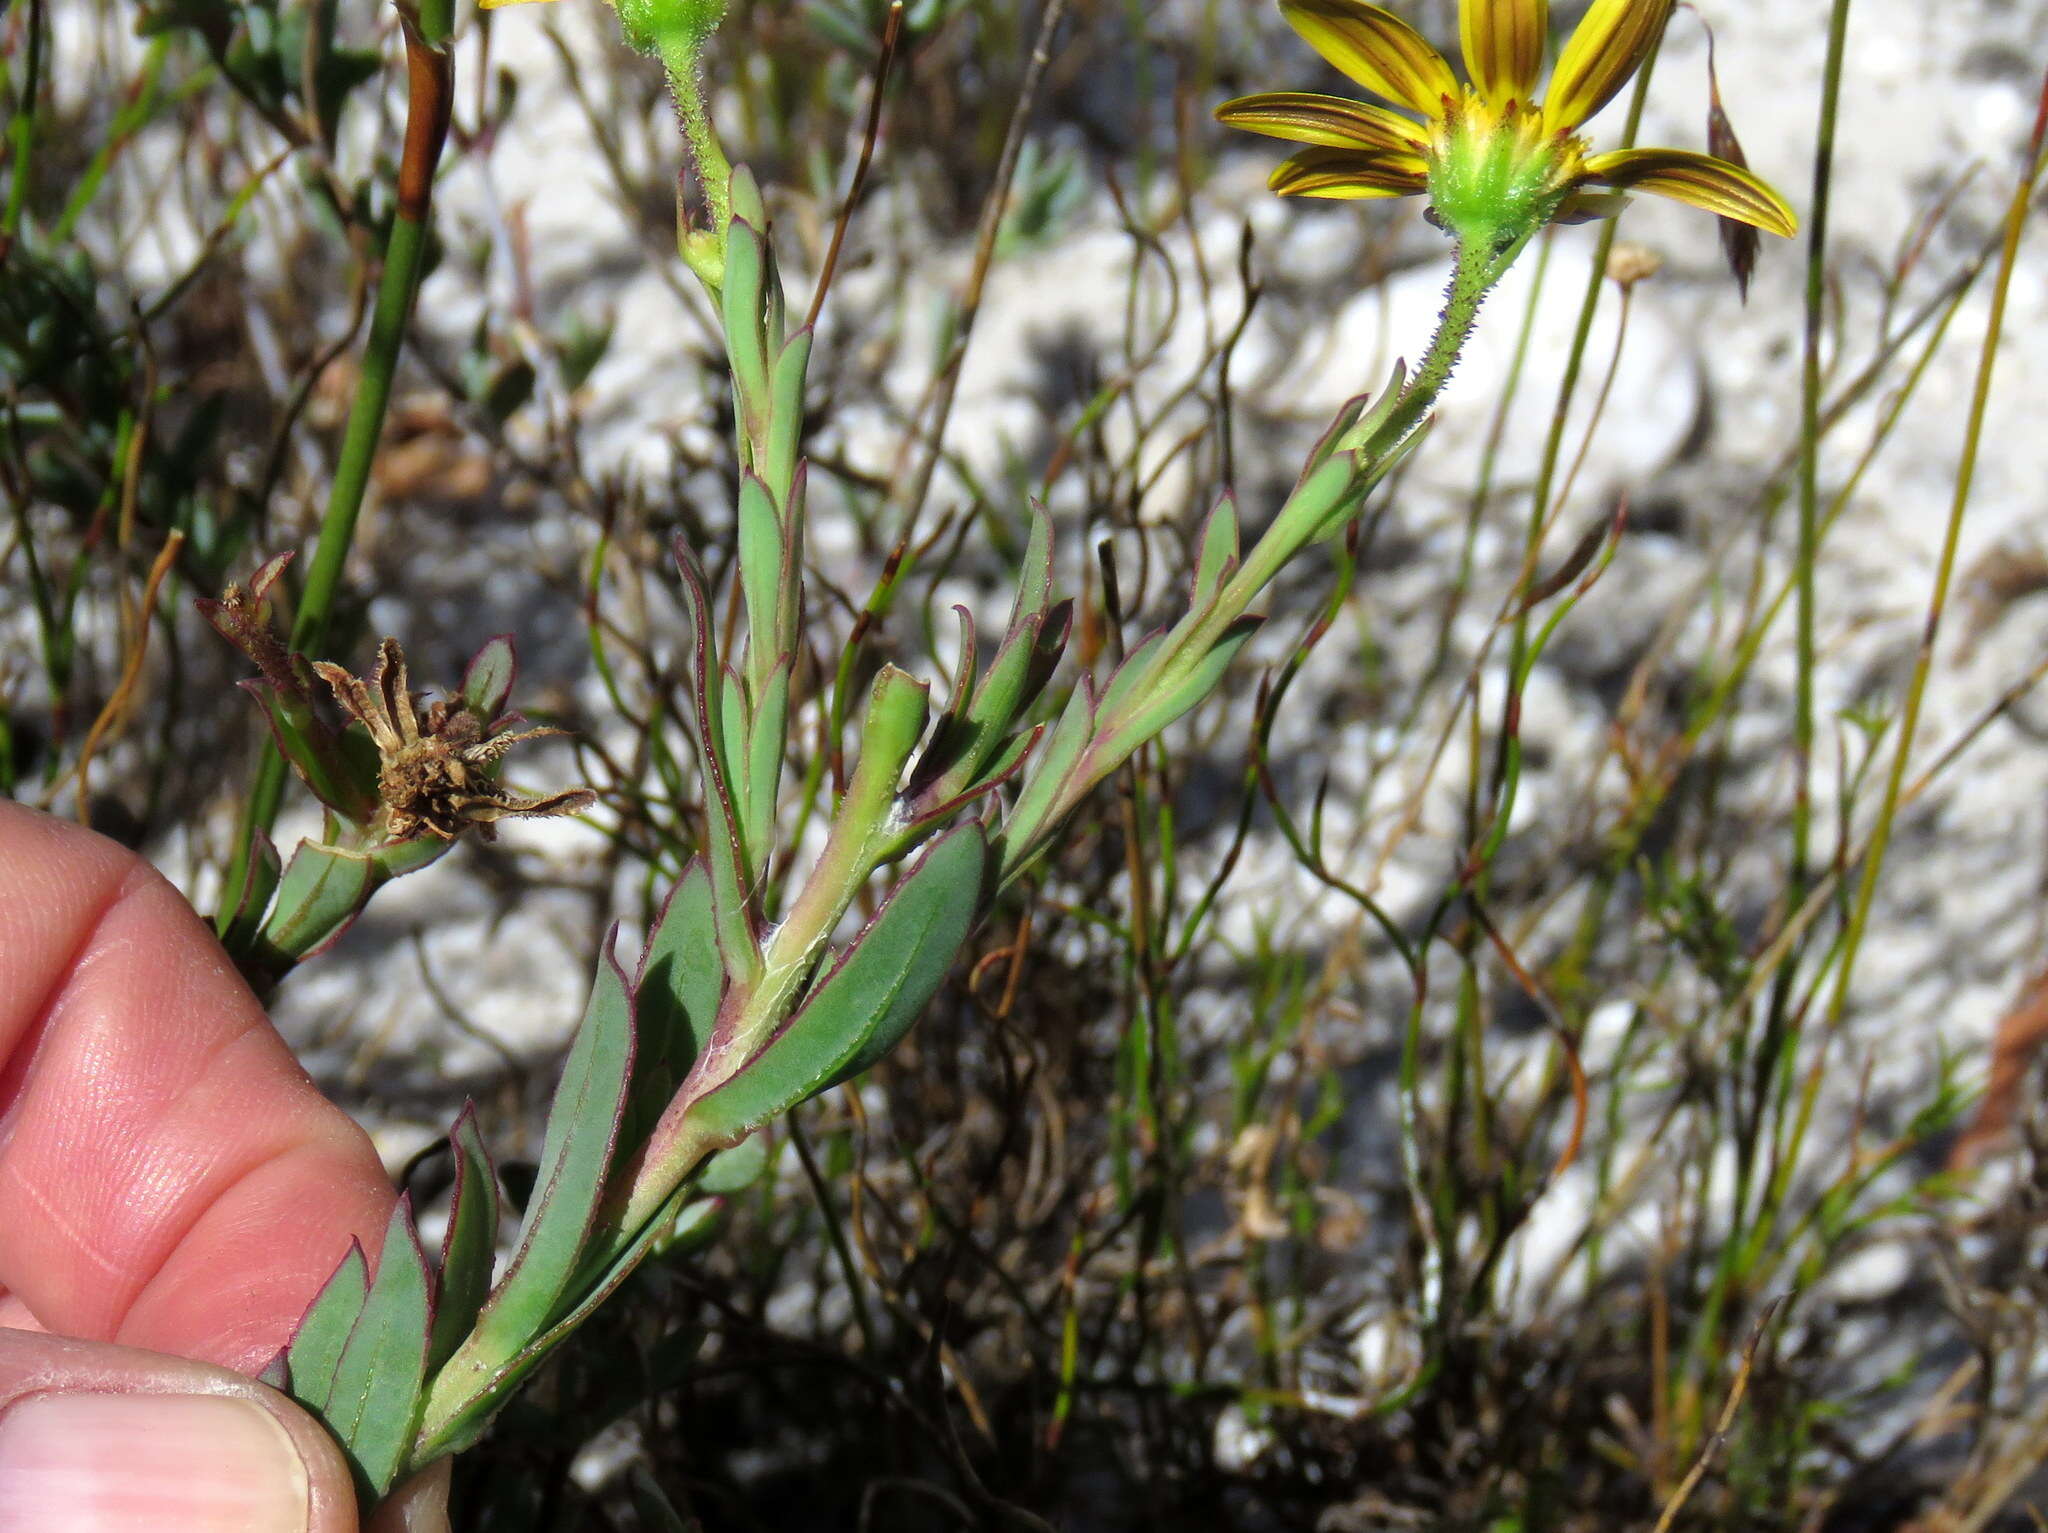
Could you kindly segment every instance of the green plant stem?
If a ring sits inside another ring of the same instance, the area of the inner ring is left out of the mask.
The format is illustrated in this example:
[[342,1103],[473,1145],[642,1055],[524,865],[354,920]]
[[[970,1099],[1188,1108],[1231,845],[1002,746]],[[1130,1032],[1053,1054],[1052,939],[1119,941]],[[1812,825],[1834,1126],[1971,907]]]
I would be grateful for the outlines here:
[[1973,484],[1993,377],[2018,250],[2034,190],[2048,166],[2048,95],[2044,95],[2044,107],[2029,147],[2029,166],[2008,206],[2001,255],[1973,388],[1963,448],[1936,574],[1885,789],[1844,940],[1828,1011],[1829,1029],[1838,1026],[1845,1013],[1856,958],[1865,930],[1902,793],[1953,574],[1962,526]]
[[[375,309],[339,458],[290,638],[291,649],[304,654],[317,653],[325,644],[334,599],[345,566],[382,433],[396,369],[428,249],[432,183],[446,137],[454,83],[452,57],[409,23],[406,38],[410,87],[406,134],[398,181],[397,208],[385,250]],[[243,951],[261,923],[261,909],[235,915],[247,887],[257,840],[274,824],[287,774],[285,759],[267,742],[237,830],[234,858],[222,892],[217,925],[231,951]],[[447,36],[448,0],[422,8],[422,18]]]
[[[1571,403],[1574,398],[1599,303],[1609,257],[1617,235],[1616,220],[1608,219],[1602,225],[1539,467],[1532,492],[1524,549],[1523,580],[1531,578],[1548,519],[1552,486],[1561,457]],[[1661,44],[1661,33],[1637,73],[1620,142],[1625,147],[1635,143]],[[1528,642],[1529,609],[1525,603],[1518,610],[1511,629],[1507,674],[1519,673]],[[1497,795],[1505,765],[1505,744],[1511,732],[1503,727],[1494,764],[1493,789]]]
[[46,28],[43,0],[30,0],[28,8],[26,55],[21,96],[9,128],[10,154],[13,161],[13,171],[0,230],[11,238],[18,235],[27,200],[35,136],[35,118],[40,91]]
[[1826,254],[1833,155],[1850,0],[1832,0],[1814,159],[1812,199],[1808,209],[1801,389],[1801,432],[1798,492],[1797,605],[1795,620],[1797,667],[1794,727],[1795,774],[1790,875],[1786,901],[1788,910],[1799,905],[1808,883],[1811,816],[1811,775],[1814,732],[1815,604],[1814,570],[1819,538],[1818,466],[1822,383],[1821,350],[1826,298]]
[[[1793,733],[1794,774],[1790,845],[1784,911],[1788,918],[1802,906],[1810,884],[1812,758],[1815,729],[1815,571],[1822,532],[1818,480],[1823,378],[1820,353],[1826,310],[1826,255],[1833,153],[1850,0],[1832,0],[1815,150],[1812,199],[1808,210],[1795,569],[1795,689]],[[1775,976],[1752,1071],[1753,1099],[1746,1125],[1738,1124],[1733,1200],[1737,1221],[1745,1218],[1754,1186],[1759,1124],[1768,1111],[1781,1129],[1792,1080],[1780,1065],[1790,1066],[1803,1013],[1792,1007],[1800,969],[1795,948]],[[1724,1246],[1700,1324],[1695,1327],[1690,1368],[1695,1383],[1718,1338],[1721,1309],[1752,1246],[1732,1239]]]
[[723,284],[726,232],[731,220],[731,167],[719,141],[704,98],[702,75],[702,49],[707,36],[694,32],[679,32],[662,36],[655,44],[669,82],[673,101],[709,213],[708,228],[689,228],[684,204],[678,201],[678,250],[695,274],[715,294]]
[[[1373,411],[1338,439],[1330,458],[1308,471],[1261,538],[1225,582],[1213,601],[1189,611],[1146,660],[1147,674],[1128,689],[1132,705],[1139,706],[1185,682],[1285,565],[1352,511],[1415,436],[1451,376],[1486,298],[1541,225],[1492,250],[1461,244],[1436,329],[1415,372],[1387,411]],[[1150,720],[1144,730],[1129,728],[1125,716],[1105,716],[1095,720],[1091,737],[1061,782],[1036,792],[1030,778],[1003,830],[998,884],[1007,882],[1034,860],[1067,813],[1173,719]],[[1348,454],[1351,464],[1348,477],[1333,487],[1332,476],[1343,477],[1332,461]]]
[[1358,442],[1346,440],[1342,446],[1359,448],[1375,457],[1382,457],[1400,446],[1420,423],[1450,379],[1485,298],[1536,232],[1532,230],[1498,253],[1466,244],[1459,245],[1438,326],[1392,414]]

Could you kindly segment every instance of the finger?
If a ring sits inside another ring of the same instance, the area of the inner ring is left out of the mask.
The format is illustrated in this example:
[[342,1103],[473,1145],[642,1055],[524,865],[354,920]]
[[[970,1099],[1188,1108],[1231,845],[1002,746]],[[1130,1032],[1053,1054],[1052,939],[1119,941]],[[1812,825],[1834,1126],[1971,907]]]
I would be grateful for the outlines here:
[[355,1500],[348,1468],[329,1434],[285,1397],[233,1371],[168,1355],[63,1337],[0,1331],[0,1527],[15,1533],[72,1533],[85,1529],[144,1528],[169,1533],[349,1533],[356,1528]]
[[0,801],[0,1281],[46,1329],[256,1370],[280,1347],[355,1235],[375,1254],[394,1194],[364,1133],[320,1094],[265,1019],[260,1006],[183,898],[140,859],[96,835]]

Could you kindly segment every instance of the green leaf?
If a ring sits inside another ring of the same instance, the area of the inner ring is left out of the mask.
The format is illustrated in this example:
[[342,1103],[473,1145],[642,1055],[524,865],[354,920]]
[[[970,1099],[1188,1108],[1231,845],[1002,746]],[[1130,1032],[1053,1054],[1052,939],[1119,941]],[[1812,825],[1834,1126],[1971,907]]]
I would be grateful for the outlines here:
[[738,165],[732,168],[729,186],[730,203],[735,218],[750,223],[756,228],[766,228],[768,217],[758,180],[746,165]]
[[262,933],[262,941],[278,954],[293,960],[307,958],[335,939],[354,918],[377,884],[376,872],[368,858],[330,846],[302,840],[284,871]]
[[753,1185],[767,1168],[769,1157],[768,1137],[758,1132],[737,1145],[712,1155],[695,1180],[695,1192],[705,1196],[722,1196],[737,1193]]
[[429,1356],[430,1369],[446,1361],[467,1336],[490,1289],[500,1212],[500,1200],[494,1169],[477,1127],[474,1104],[466,1102],[449,1133],[455,1175],[440,1260],[437,1297]]
[[904,768],[923,733],[929,710],[929,686],[893,664],[884,664],[874,679],[860,737],[860,753],[839,812],[842,819],[853,817],[877,824],[885,815],[901,781]]
[[366,854],[375,874],[374,888],[392,879],[417,871],[437,860],[448,852],[453,843],[428,835],[408,841],[387,842],[374,848]]
[[[757,651],[777,645],[781,638],[777,623],[784,559],[783,531],[770,490],[761,479],[751,472],[742,475],[738,498],[737,524],[739,561],[748,623],[748,642]],[[729,765],[736,767],[742,758],[735,757]]]
[[1007,631],[1017,633],[1027,620],[1035,616],[1042,618],[1047,609],[1052,583],[1052,523],[1044,505],[1034,498],[1029,505],[1029,529],[1026,550],[1020,565],[1019,584]]
[[1325,462],[1340,440],[1348,438],[1358,443],[1367,443],[1388,420],[1399,401],[1407,380],[1406,360],[1397,358],[1392,367],[1387,383],[1367,410],[1364,396],[1349,401],[1334,423],[1312,450],[1302,475],[1302,482]]
[[1190,609],[1198,611],[1207,606],[1221,588],[1223,582],[1236,566],[1239,558],[1239,531],[1234,499],[1226,493],[1213,509],[1205,526],[1191,593]]
[[260,914],[269,909],[271,898],[278,885],[281,871],[280,858],[268,835],[256,829],[252,834],[247,880],[241,897],[234,909],[221,912],[221,931],[248,930]]
[[1314,540],[1328,540],[1336,537],[1354,520],[1369,493],[1416,450],[1435,429],[1435,416],[1424,420],[1396,445],[1375,460],[1367,461],[1362,452],[1343,454],[1358,464],[1358,475],[1348,495],[1337,502],[1313,533]]
[[552,1320],[587,1241],[620,1126],[633,1054],[633,1010],[629,991],[608,939],[585,1014],[567,1057],[548,1117],[535,1185],[511,1267],[485,1305],[475,1329],[485,1357],[509,1356]]
[[1148,691],[1126,720],[1117,725],[1118,747],[1123,755],[1152,738],[1214,691],[1226,669],[1263,621],[1256,615],[1236,619],[1201,658]]
[[745,768],[746,785],[746,820],[744,826],[749,866],[759,878],[772,855],[778,792],[786,743],[792,661],[785,656],[770,674],[756,706]]
[[750,981],[758,971],[759,960],[748,897],[742,826],[735,809],[722,753],[725,748],[723,678],[712,675],[715,658],[710,622],[710,601],[702,570],[688,544],[678,537],[672,546],[686,597],[693,638],[692,685],[699,743],[707,780],[705,796],[711,822],[705,852],[712,882],[720,950],[727,972],[740,982]]
[[[768,358],[762,338],[763,287],[768,277],[766,244],[756,227],[737,217],[730,226],[725,255],[726,262],[721,295],[722,318],[730,367],[741,405],[748,416],[765,406],[768,396]],[[747,435],[753,436],[751,418]]]
[[511,635],[498,635],[487,641],[470,661],[463,678],[460,694],[471,710],[487,725],[496,719],[503,710],[516,680],[517,670],[516,650]]
[[748,802],[750,782],[746,768],[749,757],[748,740],[748,713],[745,683],[734,667],[726,666],[717,675],[718,707],[715,716],[717,749],[720,759],[720,779],[728,788],[735,821],[734,830],[738,838],[736,872],[744,887],[754,870],[750,858],[752,848],[745,833],[750,817]]
[[1158,630],[1147,636],[1136,649],[1129,652],[1112,676],[1097,711],[1098,717],[1112,720],[1116,718],[1123,704],[1141,690],[1149,691],[1156,678],[1148,674],[1148,664],[1160,651],[1168,635],[1165,630]]
[[693,859],[672,891],[646,944],[634,986],[636,1041],[630,1101],[615,1161],[633,1152],[647,1136],[710,1038],[726,980],[716,941],[711,882],[702,859]]
[[596,1266],[575,1285],[575,1301],[543,1331],[529,1337],[504,1362],[474,1375],[473,1391],[440,1416],[424,1424],[421,1460],[466,1448],[479,1439],[495,1413],[547,1354],[613,1293],[646,1255],[674,1235],[678,1213],[693,1205],[695,1189],[687,1184],[680,1186],[628,1244]]
[[938,989],[979,914],[988,847],[980,825],[971,822],[940,837],[895,888],[871,922],[758,1055],[725,1083],[693,1104],[687,1113],[713,1138],[730,1144],[802,1101],[869,1067],[898,1042]]
[[766,463],[759,466],[780,496],[789,497],[792,481],[784,476],[793,475],[804,419],[804,389],[813,340],[811,329],[805,327],[789,338],[775,358],[771,386],[771,414]]
[[1100,711],[1091,683],[1086,678],[1077,686],[1039,750],[1002,830],[1006,860],[1015,872],[1017,849],[1038,844],[1038,839],[1047,828],[1043,822],[1054,806],[1064,785],[1081,760],[1090,743]]
[[1005,731],[1029,700],[1025,695],[1037,648],[1041,618],[1036,616],[1025,619],[1007,634],[965,713],[969,721],[984,731]]
[[412,1218],[409,1198],[401,1198],[393,1209],[377,1271],[365,1303],[334,1370],[334,1382],[322,1418],[348,1450],[352,1464],[372,1500],[386,1492],[405,1463],[419,1413],[431,1323],[430,1279]]
[[367,1261],[359,1241],[351,1240],[348,1250],[299,1323],[287,1350],[291,1394],[316,1414],[324,1411],[331,1394],[335,1368],[368,1295]]
[[365,733],[357,729],[338,733],[328,728],[313,711],[307,696],[285,688],[266,676],[246,680],[238,684],[261,705],[276,747],[319,800],[354,825],[368,825],[380,808],[376,788],[379,767],[377,752]]

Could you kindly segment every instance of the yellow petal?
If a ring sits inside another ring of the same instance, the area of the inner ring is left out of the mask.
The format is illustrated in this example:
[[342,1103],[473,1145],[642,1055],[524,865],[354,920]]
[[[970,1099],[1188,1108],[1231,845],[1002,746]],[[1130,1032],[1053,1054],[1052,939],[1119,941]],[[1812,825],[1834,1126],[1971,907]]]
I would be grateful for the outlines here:
[[1300,143],[1378,152],[1422,151],[1427,148],[1427,132],[1411,120],[1385,109],[1339,97],[1307,93],[1266,93],[1232,100],[1214,109],[1217,120],[1231,127]]
[[1544,106],[1547,125],[1566,133],[1593,115],[1629,80],[1659,38],[1673,7],[1673,0],[1594,0],[1561,52]]
[[501,8],[509,5],[531,3],[540,3],[540,0],[478,0],[479,9],[490,9]]
[[1510,99],[1529,102],[1536,86],[1548,33],[1548,0],[1461,0],[1459,8],[1462,52],[1466,72],[1483,98],[1498,107]]
[[1457,99],[1457,79],[1439,53],[1410,26],[1382,8],[1359,0],[1281,0],[1281,11],[1290,23],[1323,57],[1357,83],[1432,120],[1443,117],[1445,98]]
[[1422,192],[1426,187],[1426,169],[1420,156],[1405,153],[1371,154],[1345,149],[1318,147],[1299,152],[1277,167],[1269,179],[1270,189],[1283,196],[1304,196],[1335,199],[1356,199],[1398,197]]
[[1652,148],[1613,152],[1592,157],[1584,165],[1584,178],[1616,187],[1666,196],[1783,237],[1791,237],[1797,232],[1797,217],[1778,194],[1754,174],[1714,157],[1680,149]]

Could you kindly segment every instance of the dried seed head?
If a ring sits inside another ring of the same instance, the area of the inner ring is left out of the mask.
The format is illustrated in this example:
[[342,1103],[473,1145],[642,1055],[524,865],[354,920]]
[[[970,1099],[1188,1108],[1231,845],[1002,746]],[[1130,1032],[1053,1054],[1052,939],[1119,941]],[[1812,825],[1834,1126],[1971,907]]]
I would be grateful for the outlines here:
[[579,812],[596,801],[589,789],[575,788],[533,799],[514,794],[497,783],[491,769],[514,744],[563,732],[547,727],[489,736],[486,724],[459,694],[435,701],[422,721],[415,707],[404,657],[396,639],[386,638],[380,647],[379,660],[368,678],[359,679],[333,663],[316,662],[315,669],[328,684],[342,708],[368,731],[379,752],[378,795],[388,836],[395,841],[413,840],[427,833],[449,841],[473,826],[488,840],[492,823],[504,818],[557,816]]
[[[1748,161],[1724,108],[1719,90],[1712,29],[1708,27],[1708,61],[1710,96],[1707,131],[1710,152],[1719,159],[1746,170]],[[1748,224],[1723,217],[1717,220],[1721,244],[1729,268],[1736,281],[1742,301],[1746,304],[1747,290],[1758,256],[1760,237],[1756,229]]]
[[1604,274],[1625,291],[1631,290],[1635,285],[1656,275],[1663,263],[1663,256],[1651,247],[1631,241],[1616,241],[1611,248]]

